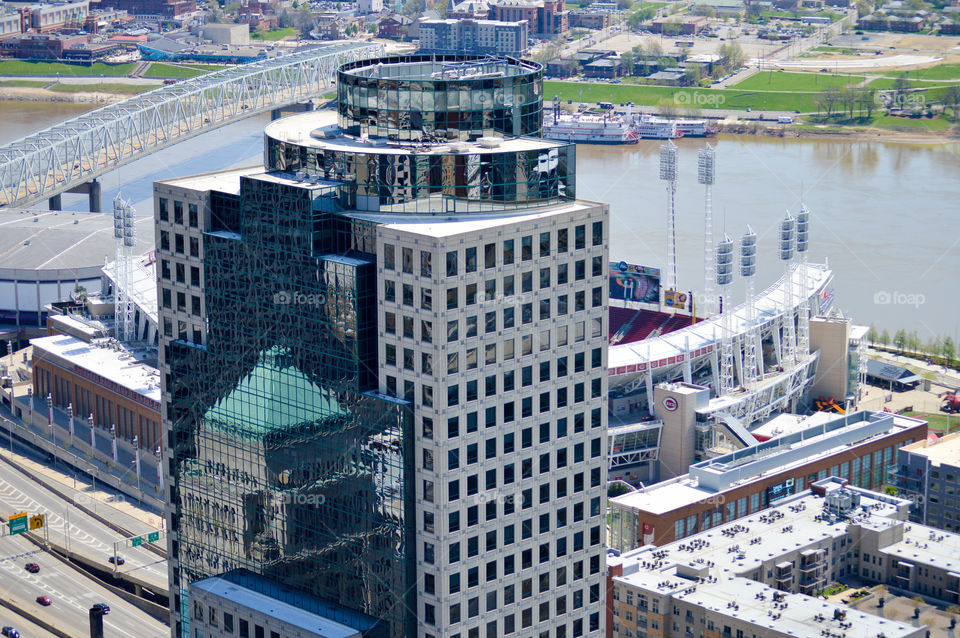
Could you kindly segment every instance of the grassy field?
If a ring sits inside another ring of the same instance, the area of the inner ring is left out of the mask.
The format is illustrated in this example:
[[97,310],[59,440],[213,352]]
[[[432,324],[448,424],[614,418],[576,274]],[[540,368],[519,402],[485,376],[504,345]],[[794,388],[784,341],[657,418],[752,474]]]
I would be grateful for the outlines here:
[[630,102],[642,106],[664,106],[703,109],[740,109],[794,111],[808,112],[815,110],[814,101],[815,93],[809,92],[792,93],[771,91],[745,91],[737,89],[704,89],[655,86],[618,85],[553,81],[544,81],[544,95],[547,100],[558,94],[562,100],[593,102],[607,101],[616,104]]
[[907,118],[880,115],[874,116],[872,125],[880,128],[884,128],[892,130],[908,132],[917,131],[944,131],[950,128],[953,124],[949,119],[942,117],[933,119]]
[[0,75],[54,75],[58,74],[66,76],[127,76],[135,66],[134,62],[116,65],[109,65],[102,63],[95,63],[91,66],[84,66],[59,63],[31,62],[16,60],[0,61]]
[[297,33],[296,29],[289,27],[266,32],[255,32],[251,34],[250,39],[266,41],[276,41],[291,37],[295,37]]
[[935,66],[923,69],[919,69],[898,73],[886,74],[890,77],[905,77],[909,79],[944,80],[960,80],[960,64],[941,64]]
[[53,91],[70,93],[85,92],[97,92],[127,94],[136,94],[148,91],[158,87],[147,85],[136,85],[116,83],[84,84],[66,84],[60,83],[49,87]]
[[30,80],[5,80],[0,82],[0,86],[20,87],[39,88],[43,88],[50,83],[46,81]]
[[176,78],[180,79],[187,78],[191,78],[206,74],[208,71],[203,69],[183,67],[169,64],[153,62],[144,74],[144,77],[155,78]]
[[960,427],[960,415],[949,415],[941,413],[905,412],[904,415],[923,419],[929,422],[930,429],[946,432],[955,431]]
[[856,84],[865,80],[864,76],[858,75],[836,75],[817,73],[787,72],[779,71],[763,71],[753,75],[737,84],[733,88],[743,90],[766,91],[820,91],[831,86],[840,87],[850,84]]

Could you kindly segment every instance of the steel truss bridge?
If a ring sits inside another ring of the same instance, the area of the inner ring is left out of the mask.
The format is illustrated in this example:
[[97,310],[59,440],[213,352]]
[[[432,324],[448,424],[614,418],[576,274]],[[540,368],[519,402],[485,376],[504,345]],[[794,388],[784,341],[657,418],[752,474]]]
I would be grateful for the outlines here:
[[329,88],[335,71],[341,64],[382,54],[383,45],[349,42],[340,43],[234,67],[162,87],[93,111],[0,147],[0,207],[24,207],[73,189],[80,189],[99,176],[165,147],[249,116],[277,109],[316,97]]

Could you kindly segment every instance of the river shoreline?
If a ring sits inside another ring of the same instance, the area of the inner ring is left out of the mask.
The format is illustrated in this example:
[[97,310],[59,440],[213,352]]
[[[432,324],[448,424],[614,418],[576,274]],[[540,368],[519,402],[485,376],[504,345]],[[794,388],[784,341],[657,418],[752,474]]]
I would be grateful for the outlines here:
[[112,93],[105,91],[87,90],[71,92],[54,91],[43,88],[0,85],[0,100],[5,101],[28,102],[55,102],[85,104],[91,103],[104,105],[120,101],[129,98],[131,94]]
[[[908,132],[866,127],[851,127],[839,130],[835,127],[829,128],[798,128],[778,126],[768,126],[754,122],[720,124],[719,134],[723,135],[792,138],[865,142],[892,142],[922,144],[948,144],[960,141],[960,134],[951,135],[948,131],[926,131],[920,130]],[[89,91],[61,92],[35,87],[0,86],[0,100],[5,101],[32,102],[54,102],[84,104],[99,104],[106,105],[129,98],[130,94],[113,93],[106,91]]]

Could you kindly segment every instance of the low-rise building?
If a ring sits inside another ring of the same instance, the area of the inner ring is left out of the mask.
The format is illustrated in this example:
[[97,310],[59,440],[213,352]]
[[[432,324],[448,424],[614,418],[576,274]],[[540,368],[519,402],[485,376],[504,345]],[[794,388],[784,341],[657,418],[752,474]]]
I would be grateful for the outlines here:
[[0,8],[0,38],[22,33],[22,17],[20,13],[15,11],[7,12]]
[[464,0],[455,4],[451,4],[448,9],[446,15],[447,18],[481,19],[488,19],[490,11],[489,4],[484,0]]
[[66,27],[81,28],[86,20],[90,7],[90,0],[72,0],[74,1],[62,2],[39,3],[29,5],[24,8],[29,15],[29,28],[39,33],[45,33],[57,31]]
[[893,478],[891,482],[898,490],[898,494],[911,500],[910,520],[949,531],[960,531],[960,433],[955,432],[939,438],[932,433],[928,438],[902,447],[898,450],[896,465],[892,472]]
[[707,26],[707,18],[704,16],[681,16],[654,20],[651,24],[650,30],[654,33],[662,33],[672,35],[696,35],[703,27]]
[[617,14],[613,12],[592,10],[592,5],[589,9],[584,9],[570,10],[568,18],[569,28],[605,29],[613,24]]
[[44,397],[50,395],[53,406],[64,409],[71,405],[75,415],[82,419],[92,414],[95,426],[108,432],[115,425],[117,438],[132,442],[135,435],[141,447],[148,450],[164,445],[160,424],[160,381],[157,369],[157,351],[151,347],[137,349],[124,346],[111,339],[94,339],[89,342],[72,335],[59,334],[30,340],[33,347],[33,396]]
[[410,17],[400,14],[386,16],[377,23],[377,35],[379,38],[400,39],[406,36],[408,30],[413,22]]
[[513,22],[502,22],[487,20],[449,19],[420,20],[419,27],[420,51],[429,52],[483,54],[519,56],[524,54],[528,48],[529,27],[527,21]]
[[890,413],[861,411],[775,437],[762,443],[690,465],[688,473],[609,500],[611,537],[610,546],[624,552],[642,545],[660,545],[684,538],[762,510],[828,476],[840,477],[859,487],[879,489],[887,482],[886,468],[893,463],[896,450],[904,445],[927,438],[927,422]]
[[888,586],[891,591],[921,595],[949,605],[957,602],[960,589],[960,537],[906,522],[909,501],[847,485],[843,480],[832,478],[814,483],[809,490],[784,500],[780,505],[658,548],[649,546],[618,555],[613,551],[608,558],[608,636],[619,638],[654,634],[666,638],[695,635],[784,637],[811,636],[884,636],[888,638],[918,638],[927,635],[927,627],[857,611],[821,599],[819,595],[830,583],[848,577]]
[[287,638],[361,638],[373,624],[372,620],[342,607],[333,608],[329,602],[286,589],[274,582],[247,570],[240,569],[218,576],[203,579],[189,584],[189,598],[193,608],[189,626],[196,636],[236,635],[253,637],[280,636]]

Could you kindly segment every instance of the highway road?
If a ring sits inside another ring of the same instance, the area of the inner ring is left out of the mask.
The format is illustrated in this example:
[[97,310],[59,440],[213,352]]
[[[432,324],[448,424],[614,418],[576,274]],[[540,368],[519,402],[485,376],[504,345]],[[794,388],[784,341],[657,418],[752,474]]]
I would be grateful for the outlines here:
[[[122,536],[5,463],[0,463],[0,512],[7,518],[10,514],[27,511],[30,515],[46,513],[50,541],[76,552],[80,552],[102,564],[105,570],[113,569],[107,560],[113,553],[113,543],[120,540]],[[143,548],[120,549],[120,554],[125,560],[125,564],[117,570],[123,572],[135,572],[143,579],[165,587],[168,579],[167,562],[156,554]],[[108,507],[99,503],[97,513],[105,517],[110,516]],[[143,524],[135,533],[149,531]]]
[[[0,596],[32,609],[38,615],[75,636],[89,635],[88,609],[95,603],[104,602],[112,609],[104,622],[105,638],[166,638],[170,634],[167,626],[109,591],[77,570],[38,548],[26,539],[19,536],[5,536],[0,539]],[[52,605],[44,608],[34,600],[38,595],[48,595],[52,600]],[[29,561],[40,565],[40,573],[30,574],[24,567]]]
[[6,607],[0,606],[0,627],[13,626],[20,634],[21,638],[56,638],[55,634],[50,633],[37,625],[19,616]]

